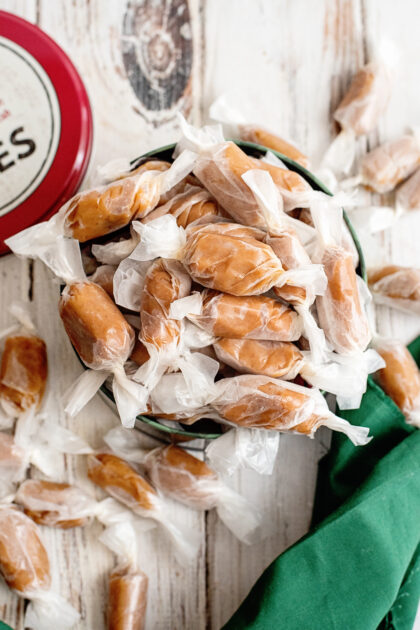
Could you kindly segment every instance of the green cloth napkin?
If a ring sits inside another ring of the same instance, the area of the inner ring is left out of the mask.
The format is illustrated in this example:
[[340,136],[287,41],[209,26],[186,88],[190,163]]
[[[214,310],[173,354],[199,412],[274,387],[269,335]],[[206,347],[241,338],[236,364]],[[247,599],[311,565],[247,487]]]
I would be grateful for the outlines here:
[[[329,454],[320,462],[312,530],[271,564],[262,575],[238,610],[223,629],[275,630],[412,630],[420,595],[420,431],[406,424],[403,416],[391,399],[369,378],[367,390],[359,410],[343,411],[338,414],[354,424],[368,426],[374,439],[365,447],[356,447],[342,434],[334,434]],[[420,337],[409,348],[418,364],[420,360]]]

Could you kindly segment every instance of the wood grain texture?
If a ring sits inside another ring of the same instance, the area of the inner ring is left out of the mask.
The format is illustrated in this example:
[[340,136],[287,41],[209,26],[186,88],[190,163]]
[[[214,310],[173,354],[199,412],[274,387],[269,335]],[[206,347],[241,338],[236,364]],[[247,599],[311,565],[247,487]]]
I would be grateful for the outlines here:
[[[207,119],[208,106],[221,92],[230,94],[250,121],[260,122],[295,141],[316,163],[337,131],[330,116],[354,73],[373,52],[373,42],[387,36],[401,43],[401,59],[391,103],[376,132],[358,141],[358,159],[367,149],[404,131],[405,125],[419,124],[417,53],[420,10],[417,0],[407,0],[397,20],[392,0],[321,0],[315,4],[302,0],[189,0],[88,1],[0,0],[0,8],[14,12],[38,24],[60,44],[76,64],[88,89],[94,114],[95,150],[89,177],[94,178],[95,166],[119,156],[133,157],[176,139],[176,111],[185,112],[197,124]],[[252,548],[239,543],[211,511],[206,517],[171,502],[169,515],[187,530],[195,530],[201,542],[196,563],[185,569],[177,566],[167,542],[155,532],[145,534],[143,544],[143,570],[150,576],[147,630],[218,630],[234,611],[264,568],[280,553],[308,530],[318,461],[329,445],[329,431],[322,431],[314,441],[298,436],[282,436],[275,474],[270,478],[244,471],[225,481],[243,494],[263,513],[267,537]],[[116,561],[97,539],[102,528],[97,523],[90,527],[66,532],[43,529],[43,534],[55,567],[55,587],[81,611],[82,619],[75,630],[101,630],[106,627],[104,613],[108,571]],[[14,299],[32,300],[41,332],[46,340],[59,398],[82,370],[62,329],[56,310],[59,288],[43,265],[26,263],[10,256],[0,259],[0,327],[11,322],[6,307]],[[414,214],[402,219],[396,228],[373,239],[385,260],[420,266],[420,251],[412,236],[420,227],[420,217]],[[93,447],[100,448],[102,433],[119,422],[109,408],[98,397],[68,426],[84,437]],[[382,308],[378,310],[378,329],[385,334],[402,335],[407,342],[420,331],[419,320]],[[0,617],[17,630],[23,630],[23,603],[0,583]],[[65,457],[62,476],[99,498],[104,495],[87,480],[85,457]],[[392,202],[392,196],[379,198],[366,193],[366,199]],[[368,249],[372,240],[363,235]]]

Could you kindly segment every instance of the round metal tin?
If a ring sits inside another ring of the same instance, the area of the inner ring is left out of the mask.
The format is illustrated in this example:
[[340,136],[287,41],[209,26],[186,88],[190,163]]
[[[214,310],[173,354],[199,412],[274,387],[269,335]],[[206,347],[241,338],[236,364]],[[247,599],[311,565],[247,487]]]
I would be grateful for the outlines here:
[[63,50],[38,27],[10,13],[0,11],[0,64],[2,76],[2,92],[0,98],[0,253],[8,252],[4,240],[15,233],[51,216],[68,199],[77,191],[86,172],[91,152],[93,133],[92,115],[87,92],[75,67]]

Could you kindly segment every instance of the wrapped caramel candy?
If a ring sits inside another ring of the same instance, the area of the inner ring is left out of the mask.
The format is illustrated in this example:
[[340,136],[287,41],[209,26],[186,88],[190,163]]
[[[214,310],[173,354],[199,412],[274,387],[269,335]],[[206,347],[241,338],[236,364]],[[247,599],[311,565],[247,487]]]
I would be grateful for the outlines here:
[[151,265],[147,273],[141,297],[141,308],[140,312],[141,322],[141,331],[140,336],[141,340],[147,347],[152,346],[158,350],[172,346],[177,346],[179,342],[181,329],[180,323],[169,318],[169,309],[172,302],[189,295],[191,287],[191,279],[178,261],[159,259]]
[[381,57],[363,66],[354,76],[349,88],[334,113],[334,118],[340,125],[342,130],[334,140],[328,149],[322,161],[321,170],[318,175],[329,182],[329,188],[333,189],[338,186],[336,176],[349,173],[356,154],[356,137],[362,135],[370,133],[376,126],[380,117],[387,107],[392,88],[392,65],[394,52],[388,45],[386,50],[382,45]]
[[134,345],[134,332],[114,303],[102,288],[92,282],[84,281],[73,283],[65,288],[60,298],[59,309],[60,315],[67,333],[74,347],[87,367],[97,372],[85,372],[71,392],[71,398],[65,410],[71,415],[75,415],[94,394],[110,373],[114,374],[113,389],[121,420],[128,426],[133,426],[136,416],[144,409],[147,397],[142,386],[131,381],[125,374],[123,366],[130,355]]
[[79,193],[69,201],[48,221],[32,226],[8,239],[8,247],[18,255],[40,259],[58,276],[68,282],[85,276],[80,261],[76,264],[78,268],[75,273],[75,251],[71,241],[84,242],[113,232],[129,224],[134,217],[144,216],[156,207],[162,193],[170,189],[190,171],[195,159],[191,152],[185,150],[173,163],[169,168],[156,167],[156,161],[150,161],[118,180],[96,190]]
[[[193,280],[204,286],[238,296],[258,295],[266,292],[274,286],[282,286],[287,282],[299,282],[302,275],[300,270],[284,271],[280,262],[271,247],[259,240],[261,232],[257,230],[250,233],[249,229],[229,223],[222,222],[193,227],[185,231],[177,226],[174,218],[168,214],[147,224],[137,223],[136,228],[141,234],[141,241],[131,255],[133,260],[151,260],[159,256],[180,260]],[[164,242],[161,237],[162,232],[166,234]]]
[[312,208],[312,215],[319,234],[319,246],[315,255],[317,260],[323,264],[328,281],[327,290],[323,296],[318,296],[316,302],[319,321],[328,341],[336,352],[343,354],[356,354],[365,350],[371,338],[369,325],[359,291],[357,277],[353,265],[351,254],[335,243],[340,242],[340,238],[334,233],[334,229],[341,230],[342,222],[342,215],[337,211],[333,215],[330,210],[321,204]]
[[202,308],[199,314],[190,316],[191,320],[203,329],[217,337],[225,337],[251,339],[261,339],[283,341],[295,341],[301,336],[302,328],[301,322],[298,316],[294,311],[272,298],[264,296],[235,296],[214,291],[207,290],[202,293]]
[[227,133],[228,137],[238,137],[245,141],[258,144],[279,152],[299,163],[307,169],[309,166],[309,160],[303,153],[292,144],[270,131],[258,125],[247,124],[247,121],[240,111],[231,105],[225,95],[220,95],[211,105],[209,109],[210,116],[213,120],[221,122],[228,127],[229,131]]
[[209,510],[215,508],[224,524],[239,538],[245,542],[250,542],[259,524],[259,517],[245,499],[226,486],[215,472],[208,467],[205,463],[180,447],[173,445],[160,447],[149,451],[142,450],[129,432],[121,427],[114,428],[103,438],[112,450],[144,466],[151,481],[162,493],[196,510]]
[[145,621],[147,602],[148,579],[146,575],[138,569],[130,567],[122,566],[112,571],[109,578],[107,615],[108,621],[108,630],[143,630]]
[[213,217],[220,216],[220,211],[218,205],[212,198],[209,192],[201,187],[195,186],[191,186],[176,195],[164,204],[159,206],[141,221],[148,222],[166,214],[170,214],[176,218],[178,226],[185,228],[189,225],[211,221]]
[[401,182],[412,174],[417,169],[420,164],[420,144],[416,135],[404,135],[396,140],[387,142],[379,146],[366,154],[363,158],[361,164],[361,181],[369,188],[379,193],[385,193],[391,191]]
[[21,484],[15,497],[15,502],[23,507],[25,514],[41,525],[66,529],[86,525],[92,513],[93,500],[80,489],[67,483],[61,483],[42,480],[28,479]]
[[123,519],[119,518],[109,525],[100,536],[100,541],[110,549],[117,557],[118,564],[110,573],[108,585],[107,626],[108,630],[143,630],[146,617],[148,582],[148,577],[140,570],[141,548],[137,523],[131,519]]
[[117,267],[114,265],[101,265],[96,269],[94,274],[89,278],[92,282],[98,285],[105,290],[108,295],[114,300],[113,287],[113,281],[114,277]]
[[182,119],[181,126],[184,136],[178,145],[179,148],[187,147],[198,153],[198,158],[194,167],[193,172],[221,206],[237,221],[245,225],[264,227],[265,221],[253,196],[242,180],[242,175],[249,170],[256,168],[269,171],[277,187],[281,190],[292,192],[307,191],[309,187],[305,180],[297,173],[289,170],[268,164],[250,157],[231,141],[225,141],[219,127],[207,127],[202,130],[196,130]]
[[262,145],[268,148],[283,154],[306,168],[309,167],[309,158],[301,152],[298,148],[275,134],[261,127],[253,125],[240,125],[240,139]]
[[362,67],[353,78],[348,90],[334,112],[334,117],[344,130],[349,130],[358,135],[367,134],[375,128],[379,118],[386,108],[390,97],[392,84],[389,67],[380,61],[373,61]]
[[368,275],[369,287],[376,303],[386,305],[409,313],[420,314],[420,269],[395,265],[390,265],[380,268],[371,270]]
[[408,423],[412,424],[420,428],[420,372],[418,367],[409,351],[400,341],[393,339],[385,339],[379,338],[375,340],[375,348],[385,361],[386,365],[376,373],[376,380],[388,396],[390,396],[403,413]]
[[17,416],[31,409],[39,409],[43,398],[47,379],[47,355],[45,342],[34,335],[18,335],[6,338],[0,368],[0,400],[3,407],[12,415]]
[[205,286],[238,296],[263,294],[280,281],[283,271],[281,264],[270,247],[253,238],[232,236],[229,232],[229,224],[215,224],[206,226],[194,233],[188,238],[183,258],[183,264],[194,280]]
[[250,543],[259,524],[259,519],[247,502],[239,495],[225,485],[214,471],[213,471],[203,462],[179,447],[173,445],[152,450],[144,459],[144,464],[150,478],[156,487],[172,498],[181,502],[188,506],[198,510],[207,510],[216,508],[221,519],[234,534],[244,542]]
[[122,459],[110,453],[100,453],[88,456],[88,477],[96,484],[135,513],[143,517],[156,520],[168,533],[175,545],[176,550],[184,559],[191,558],[195,553],[195,545],[193,539],[180,531],[171,521],[164,502],[154,489],[135,469]]
[[213,344],[218,358],[235,369],[240,373],[259,374],[291,381],[299,374],[309,384],[336,395],[341,408],[357,408],[360,404],[361,398],[366,389],[367,374],[382,366],[383,363],[373,350],[368,351],[367,356],[354,367],[349,362],[341,361],[334,353],[328,353],[325,357],[325,363],[317,363],[313,361],[313,355],[309,352],[300,351],[295,345],[289,342],[243,339],[231,339],[221,338]]
[[15,508],[10,506],[0,506],[0,570],[8,586],[20,596],[31,600],[25,614],[24,627],[32,627],[44,630],[55,630],[59,628],[69,628],[78,621],[79,615],[63,598],[51,591],[51,582],[50,563],[47,552],[42,542],[38,528],[32,520]]
[[130,354],[134,344],[134,332],[115,305],[103,289],[94,283],[86,281],[69,285],[63,292],[60,299],[59,309],[61,317],[67,333],[72,343],[85,364],[92,369],[110,369],[117,363],[124,363]]
[[313,388],[311,389],[265,376],[242,375],[237,377],[222,380],[217,383],[218,396],[212,403],[212,407],[216,410],[222,419],[235,425],[248,428],[270,429],[282,432],[300,433],[312,437],[317,429],[322,425],[344,433],[357,445],[363,445],[369,441],[367,428],[353,426],[330,412],[325,399],[319,391]]

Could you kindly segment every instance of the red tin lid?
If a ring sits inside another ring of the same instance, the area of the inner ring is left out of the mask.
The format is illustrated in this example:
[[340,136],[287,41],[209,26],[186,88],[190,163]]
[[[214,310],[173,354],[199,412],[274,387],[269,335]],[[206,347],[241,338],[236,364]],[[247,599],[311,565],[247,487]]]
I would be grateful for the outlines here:
[[8,251],[4,243],[6,238],[31,225],[49,218],[79,187],[86,171],[91,153],[93,132],[91,111],[88,96],[80,77],[72,62],[59,46],[39,28],[12,14],[0,10],[0,64],[2,80],[0,99],[0,254]]

